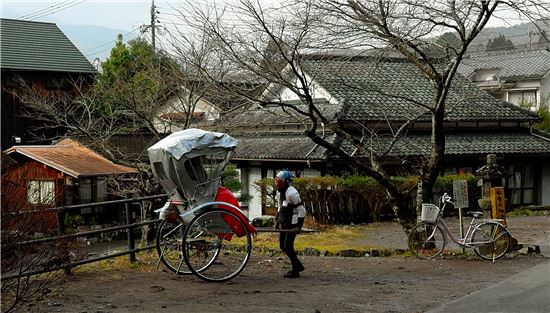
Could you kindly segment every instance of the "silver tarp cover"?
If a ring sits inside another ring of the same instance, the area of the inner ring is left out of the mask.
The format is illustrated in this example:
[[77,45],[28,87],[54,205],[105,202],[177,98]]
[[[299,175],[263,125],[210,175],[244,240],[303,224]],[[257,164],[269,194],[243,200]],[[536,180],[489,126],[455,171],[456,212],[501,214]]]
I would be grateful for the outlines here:
[[[210,201],[214,198],[220,181],[215,179],[219,177],[223,169],[233,155],[237,142],[233,137],[223,133],[211,132],[198,129],[188,129],[173,133],[155,144],[148,149],[149,157],[153,173],[163,187],[172,197],[176,196],[182,199],[190,200],[197,204]],[[205,170],[206,166],[204,156],[213,156],[221,161],[215,166],[208,166],[208,176]]]
[[[224,133],[212,132],[192,128],[176,132],[159,141],[148,149],[149,156],[160,154],[168,153],[178,161],[185,154],[188,159],[198,155],[209,154],[202,149],[215,148],[233,148],[237,146],[237,141],[232,137]],[[200,151],[192,151],[194,150],[202,150]]]

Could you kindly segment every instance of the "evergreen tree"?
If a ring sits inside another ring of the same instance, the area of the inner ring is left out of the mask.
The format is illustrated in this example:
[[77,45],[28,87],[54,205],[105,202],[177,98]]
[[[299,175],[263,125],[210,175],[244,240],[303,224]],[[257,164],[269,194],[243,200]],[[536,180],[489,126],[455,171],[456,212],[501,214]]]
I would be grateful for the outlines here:
[[511,50],[516,48],[511,40],[506,38],[505,35],[502,34],[497,37],[488,41],[486,51],[503,50]]

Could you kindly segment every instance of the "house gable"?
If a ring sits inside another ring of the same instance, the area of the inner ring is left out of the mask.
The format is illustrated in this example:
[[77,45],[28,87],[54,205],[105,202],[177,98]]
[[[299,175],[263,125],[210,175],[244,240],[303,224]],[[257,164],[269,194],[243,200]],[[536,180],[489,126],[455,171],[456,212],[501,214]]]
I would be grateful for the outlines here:
[[[278,84],[271,83],[262,94],[261,98],[262,98],[268,101],[279,102],[299,101],[301,100],[298,95],[289,88],[285,86],[284,87]],[[326,100],[331,104],[338,104],[338,101],[312,77],[306,73],[304,73],[305,80],[309,83],[307,87],[309,88],[314,99],[319,100],[323,99]],[[303,89],[303,84],[298,78],[294,77],[293,80],[292,85]],[[290,72],[290,65],[287,65],[283,72]],[[298,69],[299,72],[303,72],[299,65],[295,65]]]
[[[157,131],[160,133],[172,133],[183,129],[182,127],[185,123],[189,112],[190,104],[186,102],[188,98],[185,94],[187,91],[181,86],[180,95],[171,96],[158,110],[153,122]],[[191,125],[197,126],[209,124],[216,120],[220,115],[221,109],[207,100],[201,97],[196,103],[191,117]]]

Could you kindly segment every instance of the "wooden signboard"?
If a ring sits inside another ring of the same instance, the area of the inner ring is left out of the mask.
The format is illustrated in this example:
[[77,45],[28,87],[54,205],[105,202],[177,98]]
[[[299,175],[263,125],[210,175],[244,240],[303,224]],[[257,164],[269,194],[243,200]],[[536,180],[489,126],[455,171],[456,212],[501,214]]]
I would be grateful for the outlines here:
[[505,220],[505,206],[504,187],[494,187],[490,189],[490,194],[492,210],[492,218],[497,219],[501,219]]

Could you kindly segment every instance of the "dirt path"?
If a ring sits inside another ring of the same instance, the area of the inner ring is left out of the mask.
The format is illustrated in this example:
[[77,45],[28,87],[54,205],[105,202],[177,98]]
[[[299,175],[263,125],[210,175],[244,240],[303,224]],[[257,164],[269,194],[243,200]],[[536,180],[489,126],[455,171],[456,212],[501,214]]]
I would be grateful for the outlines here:
[[264,312],[422,312],[438,307],[442,303],[473,292],[543,261],[542,257],[530,256],[506,257],[493,263],[476,259],[440,259],[432,261],[424,261],[406,256],[353,258],[331,257],[302,257],[306,270],[301,278],[291,280],[282,278],[282,274],[288,266],[283,259],[253,255],[249,265],[238,277],[227,283],[216,284],[203,282],[193,276],[177,276],[157,270],[149,272],[111,271],[78,274],[67,279],[54,294],[48,296],[45,300],[33,303],[22,311],[37,313],[64,312],[70,313],[175,312],[221,312],[225,313]]

